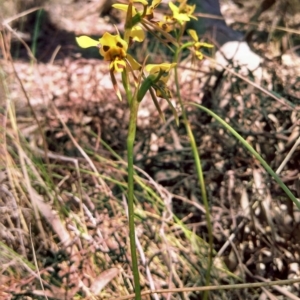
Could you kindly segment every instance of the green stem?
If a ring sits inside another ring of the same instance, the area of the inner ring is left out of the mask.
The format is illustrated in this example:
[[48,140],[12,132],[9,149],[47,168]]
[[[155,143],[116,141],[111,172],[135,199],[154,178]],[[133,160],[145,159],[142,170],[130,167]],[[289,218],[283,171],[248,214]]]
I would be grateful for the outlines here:
[[32,53],[34,57],[36,56],[37,46],[38,35],[40,28],[40,26],[43,14],[44,11],[41,8],[37,13],[37,18],[34,27],[33,39],[32,48]]
[[122,81],[126,94],[127,99],[130,106],[131,99],[133,98],[131,89],[130,85],[128,81],[128,73],[125,69],[122,73]]
[[[184,123],[187,133],[189,137],[195,164],[197,174],[201,191],[202,198],[205,208],[206,212],[205,214],[207,226],[208,234],[209,254],[208,261],[208,265],[206,275],[206,286],[210,285],[211,272],[213,256],[213,237],[211,221],[209,209],[209,205],[206,192],[206,188],[202,169],[201,162],[194,136],[189,123],[180,93],[180,89],[178,77],[178,69],[176,65],[175,70],[175,81],[178,99],[181,106],[182,115]],[[186,47],[190,46],[188,42],[180,48],[178,48],[175,54],[174,61],[177,63],[180,52]],[[203,299],[208,299],[208,291],[204,291]]]
[[[132,97],[132,98],[128,100],[130,107],[130,116],[128,133],[127,140],[127,148],[128,170],[128,208],[129,230],[130,246],[131,252],[132,266],[134,278],[135,294],[135,299],[141,300],[141,291],[137,258],[136,247],[135,234],[134,211],[134,155],[133,151],[136,133],[137,121],[137,116],[139,104],[136,97]],[[130,90],[127,85],[125,88],[127,96],[131,94],[129,91]],[[123,84],[128,82],[123,80]]]
[[300,208],[300,203],[299,201],[293,194],[290,190],[283,182],[280,178],[272,169],[264,159],[255,151],[253,147],[226,122],[213,112],[205,107],[202,106],[198,104],[194,103],[193,104],[192,102],[187,104],[193,105],[204,111],[210,115],[215,119],[230,132],[233,136],[237,138],[248,151],[260,162],[265,169],[275,180],[297,207],[299,210]]

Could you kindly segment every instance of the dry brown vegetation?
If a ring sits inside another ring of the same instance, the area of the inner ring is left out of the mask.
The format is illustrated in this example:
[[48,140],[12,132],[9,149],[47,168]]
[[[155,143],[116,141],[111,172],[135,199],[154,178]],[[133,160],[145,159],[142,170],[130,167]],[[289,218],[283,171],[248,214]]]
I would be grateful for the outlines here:
[[[127,101],[119,102],[113,91],[106,63],[98,59],[98,53],[80,51],[74,40],[76,34],[102,35],[104,31],[114,32],[114,22],[121,29],[120,16],[114,11],[102,6],[78,8],[54,2],[56,10],[51,11],[49,2],[37,3],[47,7],[43,14],[34,12],[17,15],[30,7],[8,7],[9,1],[4,1],[1,32],[0,109],[0,299],[118,299],[133,293],[126,210],[126,165],[125,158],[128,115]],[[188,108],[188,114],[201,156],[207,190],[210,203],[214,238],[214,264],[211,284],[215,286],[245,282],[250,283],[299,278],[300,242],[300,212],[257,161],[242,147],[240,143],[213,119],[195,108]],[[182,95],[189,101],[194,101],[210,108],[240,133],[280,175],[282,179],[298,198],[300,192],[299,163],[300,159],[299,140],[300,71],[298,18],[287,13],[277,25],[272,22],[278,12],[274,6],[258,18],[259,26],[246,24],[255,10],[249,0],[249,6],[229,6],[224,15],[235,22],[233,26],[245,32],[252,28],[249,38],[255,51],[265,58],[263,65],[264,75],[256,84],[231,72],[217,72],[203,62],[190,66],[188,57],[181,64]],[[171,112],[163,101],[160,105],[166,116],[166,123],[161,121],[150,99],[144,99],[140,109],[136,148],[136,219],[142,288],[151,289],[204,286],[208,252],[206,222],[189,142],[182,123],[177,127]],[[220,290],[210,292],[210,299],[300,299],[299,282],[282,286]],[[152,295],[153,299],[201,299],[201,293],[188,291]],[[157,44],[149,42],[148,46],[159,60],[165,59]],[[148,47],[136,51],[141,59]],[[56,22],[60,12],[65,22]]]

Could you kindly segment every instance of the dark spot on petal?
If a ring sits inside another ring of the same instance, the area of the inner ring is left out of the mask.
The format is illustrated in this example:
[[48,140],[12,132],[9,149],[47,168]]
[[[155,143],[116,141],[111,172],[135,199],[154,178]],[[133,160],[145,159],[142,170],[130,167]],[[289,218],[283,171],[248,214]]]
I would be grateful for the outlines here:
[[116,44],[119,48],[123,48],[123,46],[120,42],[116,42],[118,43]]
[[103,46],[104,53],[105,52],[107,52],[110,48],[110,46]]

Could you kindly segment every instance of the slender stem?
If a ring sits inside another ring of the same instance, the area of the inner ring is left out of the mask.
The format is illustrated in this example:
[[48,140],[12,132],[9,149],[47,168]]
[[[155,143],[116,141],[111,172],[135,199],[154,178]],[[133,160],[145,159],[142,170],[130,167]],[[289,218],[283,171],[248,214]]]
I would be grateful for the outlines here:
[[244,138],[240,135],[227,123],[216,114],[207,108],[201,105],[192,102],[187,104],[192,105],[193,105],[199,108],[207,113],[217,120],[220,124],[226,128],[232,135],[238,139],[249,152],[250,153],[260,162],[265,169],[275,180],[297,207],[299,210],[300,208],[300,202],[293,194],[290,190],[284,183],[281,179],[272,169],[268,164],[254,149]]
[[[127,140],[127,150],[128,172],[128,210],[129,232],[130,245],[132,264],[132,270],[134,278],[135,299],[141,300],[141,291],[136,248],[135,232],[134,213],[134,155],[133,151],[135,138],[136,135],[137,117],[139,103],[136,98],[136,96],[132,96],[131,88],[127,71],[126,72],[126,68],[122,73],[122,82],[125,89],[126,94],[130,109],[130,113],[129,126]],[[127,14],[125,27],[132,28],[132,21],[131,8],[132,2]],[[127,28],[125,28],[125,41],[129,44],[129,36],[130,30]]]
[[128,133],[127,140],[127,148],[128,170],[128,208],[129,230],[130,246],[131,252],[132,266],[134,278],[135,292],[135,299],[141,300],[141,292],[139,274],[137,257],[136,248],[135,234],[134,211],[134,165],[133,167],[134,159],[134,155],[133,150],[136,133],[137,116],[139,104],[135,96],[129,101],[130,105],[130,116]]
[[[291,285],[295,283],[299,283],[299,278],[294,279],[283,280],[273,281],[269,281],[249,283],[236,284],[218,285],[210,286],[192,287],[178,288],[164,289],[148,290],[143,292],[144,299],[149,299],[150,295],[155,293],[160,294],[169,294],[173,293],[173,294],[182,292],[189,293],[199,291],[203,291],[207,290],[211,291],[224,290],[229,290],[244,289],[268,287],[278,285]],[[134,295],[129,295],[117,298],[117,300],[126,300],[133,299]],[[292,299],[293,294],[290,294],[290,299]],[[266,280],[265,278],[260,280]],[[298,298],[293,297],[296,299]]]
[[[207,197],[206,188],[202,169],[201,162],[194,136],[189,123],[180,93],[180,89],[178,77],[178,69],[176,65],[175,70],[175,81],[178,99],[181,106],[182,115],[184,123],[187,133],[189,137],[195,164],[197,174],[201,191],[202,198],[205,208],[206,212],[205,214],[208,233],[209,254],[208,261],[208,265],[206,273],[206,286],[210,285],[211,272],[213,255],[213,237],[212,228],[209,209],[209,205]],[[186,47],[190,44],[186,44],[179,48],[178,48],[175,54],[174,61],[177,63],[180,52]],[[203,299],[208,299],[208,291],[204,291]]]
[[130,85],[128,81],[128,73],[125,69],[122,73],[122,81],[126,94],[127,99],[129,104],[130,105],[132,98],[133,98],[131,89]]
[[38,32],[40,29],[40,25],[42,18],[42,16],[44,12],[42,9],[40,9],[37,14],[37,19],[34,26],[33,42],[32,45],[32,52],[34,57],[36,56],[37,46]]

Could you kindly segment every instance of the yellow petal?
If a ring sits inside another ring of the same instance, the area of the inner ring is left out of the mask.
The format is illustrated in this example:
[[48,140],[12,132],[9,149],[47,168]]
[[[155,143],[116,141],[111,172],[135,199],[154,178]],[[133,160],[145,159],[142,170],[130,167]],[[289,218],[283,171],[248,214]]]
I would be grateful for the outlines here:
[[203,59],[203,54],[199,51],[195,51],[195,54],[198,59],[201,60]]
[[164,71],[168,71],[172,68],[176,66],[177,63],[163,63],[161,64],[150,64],[145,67],[145,70],[150,73],[152,74],[157,73],[161,70]]
[[160,68],[159,69],[159,65],[155,64],[149,64],[145,66],[145,70],[150,73],[151,72],[152,74],[158,72],[159,72]]
[[[192,17],[193,12],[194,13],[196,7],[195,3],[194,5],[186,5],[188,4],[184,5],[183,10],[182,8],[182,12],[186,13],[189,17]],[[195,17],[194,17],[194,18],[198,19]]]
[[[160,64],[150,64],[145,67],[145,70],[151,74],[155,75],[157,79],[159,79],[159,82],[161,82],[165,84],[168,80],[170,76],[170,69],[176,66],[176,63],[164,63]],[[158,77],[159,75],[159,78]]]
[[153,0],[151,5],[147,7],[147,10],[146,15],[150,17],[151,18],[153,18],[153,13],[155,8],[160,4],[162,0]]
[[112,4],[112,8],[113,6],[115,8],[126,12],[128,10],[128,6],[129,5],[125,4],[115,3],[117,4]]
[[[128,8],[128,5],[127,4],[123,4],[117,3],[118,4],[113,4],[112,7],[113,7],[120,10],[127,12]],[[137,11],[135,7],[133,5],[132,8],[132,16],[136,15],[137,13]]]
[[140,70],[141,66],[130,54],[127,54],[127,59],[131,67],[129,70],[131,71],[132,70]]
[[123,71],[126,67],[126,62],[123,60],[117,60],[117,59],[113,61],[110,64],[110,71],[111,69],[114,73],[116,72],[120,73],[123,72]]
[[119,89],[118,86],[113,70],[110,69],[110,74],[113,86],[114,89],[116,94],[120,101],[122,101],[122,97]]
[[185,22],[190,21],[190,20],[189,16],[185,13],[181,13],[180,9],[171,2],[169,2],[169,6],[173,13],[173,18],[175,19],[181,24]]
[[106,32],[100,40],[99,40],[101,45],[100,52],[101,56],[102,55],[106,61],[112,61],[116,58],[122,59],[126,57],[126,53],[128,48],[128,44],[118,35],[111,35],[110,33]]
[[173,13],[173,14],[176,13],[178,14],[179,13],[179,9],[176,5],[171,2],[169,2],[169,6]]
[[149,5],[148,4],[148,1],[144,0],[135,0],[132,2],[136,3],[140,3],[145,6]]
[[211,44],[203,42],[199,42],[195,43],[195,45],[196,48],[204,47],[208,48],[212,48],[215,47]]
[[165,82],[159,80],[156,84],[155,90],[157,98],[158,97],[165,98],[165,99],[168,98],[172,98],[172,96],[171,92],[165,84]]
[[173,19],[174,18],[181,24],[184,22],[190,21],[190,19],[188,15],[183,13],[178,13],[180,14],[173,15]]
[[188,29],[188,33],[195,42],[198,42],[198,36],[195,30],[190,29],[189,31]]
[[136,25],[131,29],[130,36],[131,38],[132,36],[133,41],[141,42],[145,39],[145,35],[144,31],[142,27],[138,25]]
[[174,28],[174,24],[173,24],[168,21],[160,21],[156,23],[160,29],[161,28],[164,32],[168,32],[167,33],[172,31]]
[[100,45],[99,41],[97,41],[87,36],[79,36],[81,37],[76,37],[76,40],[78,44],[81,48],[97,47],[101,46]]
[[163,0],[153,0],[151,6],[155,9],[162,1]]

